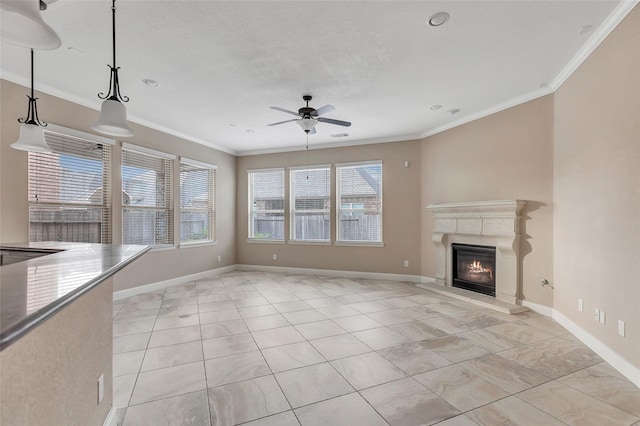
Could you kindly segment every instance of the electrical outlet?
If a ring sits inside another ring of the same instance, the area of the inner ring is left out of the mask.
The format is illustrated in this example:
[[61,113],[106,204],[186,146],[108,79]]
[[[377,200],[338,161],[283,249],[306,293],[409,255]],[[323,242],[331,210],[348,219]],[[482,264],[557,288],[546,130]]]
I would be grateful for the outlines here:
[[409,262],[408,260],[404,260],[404,267],[409,267]]
[[220,254],[217,258],[217,261],[220,262],[221,262],[221,258]]
[[597,322],[598,320],[599,322],[600,312],[598,308],[595,308],[594,313],[594,318]]
[[618,334],[623,337],[625,337],[625,322],[622,320],[618,320]]
[[272,260],[277,260],[277,254],[273,254],[272,258],[274,259]]
[[605,325],[605,319],[606,315],[605,311],[602,311],[601,309],[599,317],[599,322],[603,325]]
[[103,374],[99,377],[98,384],[98,404],[100,404],[104,396],[104,376]]
[[583,310],[583,300],[584,299],[580,298],[578,300],[578,309],[581,313]]

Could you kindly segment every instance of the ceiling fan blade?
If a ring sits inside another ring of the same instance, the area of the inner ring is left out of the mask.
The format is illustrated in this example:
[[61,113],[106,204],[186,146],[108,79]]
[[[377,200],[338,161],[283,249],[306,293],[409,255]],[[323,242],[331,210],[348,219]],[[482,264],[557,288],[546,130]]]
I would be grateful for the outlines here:
[[325,105],[315,110],[314,116],[319,116],[335,110],[335,107],[331,105]]
[[266,125],[269,126],[273,126],[278,125],[295,121],[297,121],[297,119],[289,119],[291,120],[287,120],[273,123]]
[[338,120],[320,117],[316,118],[319,122],[323,122],[347,127],[351,126],[351,123],[349,122]]
[[296,112],[291,111],[283,108],[272,106],[269,108],[276,110],[287,113],[298,116],[300,115]]

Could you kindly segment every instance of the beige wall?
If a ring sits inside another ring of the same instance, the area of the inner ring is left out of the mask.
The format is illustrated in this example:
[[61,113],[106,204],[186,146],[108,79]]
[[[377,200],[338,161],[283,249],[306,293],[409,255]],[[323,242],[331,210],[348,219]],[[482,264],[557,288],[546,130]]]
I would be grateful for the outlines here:
[[[309,150],[309,164],[329,164],[373,160],[383,160],[383,233],[384,247],[366,247],[256,243],[247,243],[248,213],[248,193],[247,170],[264,168],[302,166],[306,164],[305,151],[285,153],[239,157],[237,171],[237,232],[238,264],[281,266],[320,269],[420,275],[420,141],[409,141],[382,144],[313,150]],[[332,241],[335,241],[335,205],[332,205]],[[288,239],[289,218],[285,214],[285,240]],[[409,260],[409,267],[403,267],[403,260]],[[284,177],[288,189],[288,169]],[[404,161],[410,161],[409,168],[404,167]],[[277,254],[277,261],[272,260],[272,254]],[[289,208],[287,194],[285,212]],[[335,184],[331,194],[335,198]],[[331,170],[335,176],[335,168]]]
[[[125,140],[130,143],[177,155],[191,158],[217,165],[216,200],[217,204],[216,215],[217,244],[213,246],[194,247],[147,253],[114,278],[114,289],[119,290],[200,272],[236,263],[235,230],[235,192],[236,160],[234,156],[139,125],[131,123],[135,136]],[[10,148],[11,144],[17,140],[19,133],[17,118],[25,116],[28,88],[0,79],[0,90],[2,97],[1,115],[0,178],[0,242],[5,243],[28,241],[27,158],[27,153]],[[98,117],[97,111],[45,94],[36,93],[40,117],[45,121],[77,130],[92,133],[89,127]],[[113,175],[113,212],[114,228],[113,243],[120,243],[121,201],[119,196],[120,176],[116,171]],[[113,170],[118,171],[121,164],[120,142],[117,142],[113,154]],[[177,192],[179,185],[179,173],[175,173],[174,188],[174,213],[179,212],[179,200]],[[216,261],[218,256],[222,258],[221,262]]]
[[[555,190],[554,243],[555,309],[603,343],[640,369],[640,283],[637,268],[640,262],[640,8],[636,7],[555,94],[554,177]],[[601,325],[594,320],[595,307],[606,311],[606,325]],[[617,336],[617,323],[619,319],[626,321],[627,337]],[[578,312],[578,298],[584,299],[584,312]]]
[[[15,425],[43,426],[56,425],[102,425],[112,405],[112,280],[109,278],[76,300],[0,353],[0,424],[8,426]],[[98,404],[98,378],[104,374],[104,397]]]
[[439,203],[516,199],[527,200],[527,205],[523,211],[521,252],[523,256],[522,267],[522,298],[535,303],[549,306],[553,305],[553,290],[540,287],[540,278],[546,278],[553,284],[552,230],[553,170],[553,96],[549,95],[435,135],[425,139],[422,144],[422,198],[421,207],[422,231],[422,276],[435,277],[435,250],[431,238],[433,230],[433,215],[424,209],[428,204]]

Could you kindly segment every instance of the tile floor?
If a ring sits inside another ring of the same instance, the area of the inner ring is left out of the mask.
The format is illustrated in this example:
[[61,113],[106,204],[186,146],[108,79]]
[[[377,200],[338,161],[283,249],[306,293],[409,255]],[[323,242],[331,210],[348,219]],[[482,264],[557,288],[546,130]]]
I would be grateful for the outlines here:
[[488,310],[413,286],[409,283],[254,272],[234,272],[114,302],[114,399],[119,425],[326,425],[330,426],[421,425],[623,425],[640,424],[640,390],[554,321],[530,312],[511,316]]

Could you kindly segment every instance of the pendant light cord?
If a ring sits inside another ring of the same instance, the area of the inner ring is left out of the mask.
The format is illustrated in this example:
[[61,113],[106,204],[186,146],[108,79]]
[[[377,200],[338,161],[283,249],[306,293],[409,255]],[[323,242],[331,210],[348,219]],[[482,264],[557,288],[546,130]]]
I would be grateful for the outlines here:
[[309,179],[308,172],[309,165],[308,154],[309,146],[308,142],[309,136],[309,132],[306,132],[306,176],[307,181]]
[[35,98],[34,93],[34,50],[32,49],[30,49],[31,61],[31,98]]
[[115,1],[117,0],[112,0],[112,31],[113,53],[113,68],[117,68],[116,65],[116,17],[115,19],[116,10]]
[[112,43],[113,61],[113,65],[106,65],[111,69],[110,75],[109,90],[107,94],[101,92],[97,95],[101,99],[109,99],[122,102],[129,102],[129,97],[121,95],[119,84],[118,69],[116,62],[116,0],[112,0]]
[[37,107],[34,88],[34,49],[30,49],[31,69],[31,89],[30,96],[26,96],[29,99],[27,117],[23,119],[19,118],[17,121],[24,124],[39,125],[37,126],[47,127],[47,122],[40,122],[37,111]]

